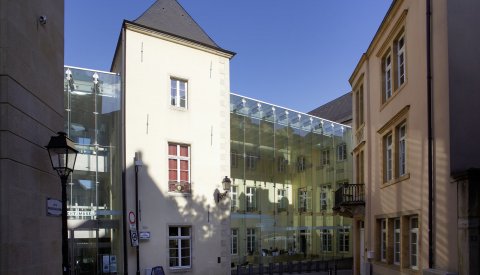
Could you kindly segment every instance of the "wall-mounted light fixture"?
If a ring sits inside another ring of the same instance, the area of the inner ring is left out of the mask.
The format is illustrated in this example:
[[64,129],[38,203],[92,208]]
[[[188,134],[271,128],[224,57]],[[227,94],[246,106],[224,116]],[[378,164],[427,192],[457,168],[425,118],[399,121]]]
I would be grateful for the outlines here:
[[218,191],[215,194],[215,199],[216,203],[219,203],[222,199],[226,198],[231,187],[231,180],[226,175],[222,181],[222,184],[224,192],[222,193]]

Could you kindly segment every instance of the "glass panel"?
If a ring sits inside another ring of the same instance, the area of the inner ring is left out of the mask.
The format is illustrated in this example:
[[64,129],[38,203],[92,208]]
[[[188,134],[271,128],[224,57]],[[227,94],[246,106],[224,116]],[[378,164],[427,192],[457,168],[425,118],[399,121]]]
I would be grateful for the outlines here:
[[173,144],[169,144],[169,155],[174,156],[178,155],[177,154],[177,145]]
[[176,227],[169,227],[169,236],[178,236],[179,232],[178,234],[178,228]]
[[170,258],[169,263],[170,266],[173,267],[179,266],[179,263],[178,258]]
[[186,146],[180,146],[180,156],[187,157],[189,156],[188,151],[189,151],[188,148],[190,147]]
[[182,257],[181,261],[181,265],[184,266],[190,266],[190,257]]
[[190,227],[181,227],[181,236],[190,236]]
[[[121,94],[120,77],[114,74],[71,68],[64,68],[69,72],[64,80],[65,131],[79,152],[75,162],[75,169],[69,178],[67,189],[67,216],[69,220],[73,220],[73,224],[82,224],[82,232],[72,235],[69,244],[69,249],[73,254],[71,266],[90,274],[101,274],[101,265],[97,263],[100,256],[109,255],[115,258],[117,271],[123,274],[123,254],[122,231],[123,227],[122,208],[122,181],[121,177],[122,165],[120,160],[122,155],[121,138]],[[102,220],[102,223],[90,223],[86,220]],[[94,74],[96,79],[96,85],[94,81]],[[69,157],[69,162],[74,160]]]

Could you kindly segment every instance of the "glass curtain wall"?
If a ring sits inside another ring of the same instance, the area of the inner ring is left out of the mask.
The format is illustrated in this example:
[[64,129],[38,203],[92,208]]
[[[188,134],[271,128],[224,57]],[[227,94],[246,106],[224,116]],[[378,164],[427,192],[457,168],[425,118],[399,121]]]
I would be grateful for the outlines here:
[[232,243],[232,261],[235,265],[248,263],[252,264],[293,261],[312,259],[327,260],[352,257],[352,239],[349,235],[351,224],[351,219],[335,215],[332,210],[334,203],[334,192],[340,185],[352,182],[352,170],[351,147],[351,127],[309,115],[237,95],[231,94],[230,103],[231,117],[231,175],[232,179],[231,200],[231,226],[236,238]]
[[69,257],[71,265],[72,274],[113,274],[120,273],[123,265],[122,220],[121,139],[121,97],[120,76],[113,74],[69,67],[65,67],[64,89],[65,121],[64,127],[67,134],[75,143],[79,153],[76,160],[75,169],[68,180],[67,191],[67,197],[69,240]]

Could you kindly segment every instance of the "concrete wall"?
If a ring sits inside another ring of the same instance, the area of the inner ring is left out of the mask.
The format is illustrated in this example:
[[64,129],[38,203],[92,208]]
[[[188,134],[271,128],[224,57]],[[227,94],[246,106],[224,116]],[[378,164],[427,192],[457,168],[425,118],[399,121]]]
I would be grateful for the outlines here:
[[[45,146],[52,135],[63,129],[63,50],[64,5],[63,1],[44,0],[36,1],[16,1],[0,0],[0,218],[1,222],[0,235],[0,274],[61,274],[61,218],[46,216],[46,201],[47,197],[61,199],[60,179],[52,169]],[[47,22],[44,26],[38,22],[39,15],[47,15]]]
[[[140,230],[152,232],[150,240],[140,242],[141,270],[161,264],[169,275],[168,225],[186,225],[192,227],[192,266],[188,274],[228,274],[230,269],[230,228],[228,199],[217,205],[214,200],[214,193],[216,189],[223,192],[221,183],[224,176],[230,176],[229,58],[225,55],[179,41],[168,41],[153,32],[144,32],[132,26],[127,28],[126,32],[125,111],[127,211],[135,210],[134,189],[134,161],[135,152],[140,152],[144,165],[139,172],[139,197],[141,205]],[[168,191],[168,142],[189,144],[191,149],[190,157],[192,190],[191,195],[176,194]],[[183,109],[170,106],[170,76],[188,80],[188,109]],[[129,273],[134,273],[136,267],[135,249],[128,247]]]

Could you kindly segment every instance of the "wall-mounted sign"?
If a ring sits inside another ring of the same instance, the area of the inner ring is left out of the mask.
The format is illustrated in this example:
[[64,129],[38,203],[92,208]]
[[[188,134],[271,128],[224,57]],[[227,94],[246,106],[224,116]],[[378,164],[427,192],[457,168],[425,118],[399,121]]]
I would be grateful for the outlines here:
[[62,204],[61,200],[54,199],[50,198],[47,198],[47,206],[46,204],[47,210],[47,215],[50,216],[61,216],[62,212]]
[[134,247],[138,246],[139,244],[138,235],[137,230],[130,230],[130,236],[131,246]]
[[150,232],[148,231],[140,231],[139,234],[139,239],[142,240],[149,240],[150,238]]

